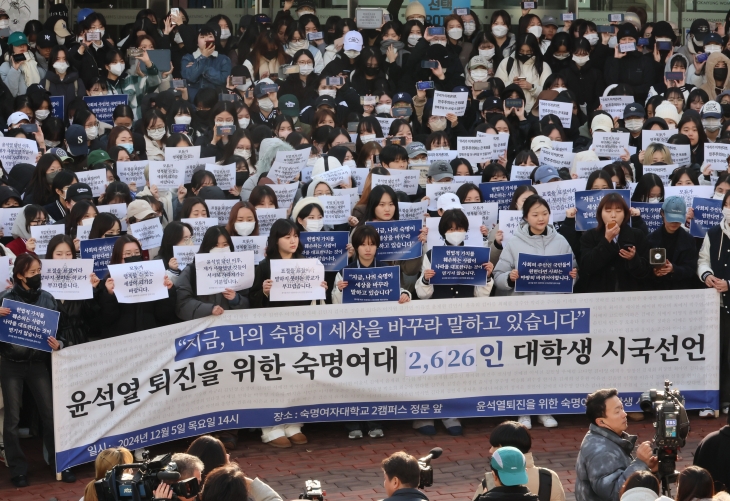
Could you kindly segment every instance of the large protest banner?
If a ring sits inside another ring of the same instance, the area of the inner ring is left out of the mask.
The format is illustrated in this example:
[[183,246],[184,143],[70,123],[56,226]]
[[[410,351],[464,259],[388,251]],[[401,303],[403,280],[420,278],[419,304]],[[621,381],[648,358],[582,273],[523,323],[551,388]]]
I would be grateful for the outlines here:
[[[228,311],[223,314],[66,348],[52,354],[56,463],[58,471],[93,460],[104,447],[139,448],[222,430],[306,422],[583,413],[585,396],[598,388],[617,386],[628,411],[639,411],[638,395],[651,388],[661,388],[665,377],[682,390],[688,408],[719,408],[719,295],[714,289],[674,291],[597,294],[498,297],[419,301],[401,304],[387,302]],[[507,383],[517,370],[520,382]],[[134,363],[119,363],[119,352],[125,359]]]

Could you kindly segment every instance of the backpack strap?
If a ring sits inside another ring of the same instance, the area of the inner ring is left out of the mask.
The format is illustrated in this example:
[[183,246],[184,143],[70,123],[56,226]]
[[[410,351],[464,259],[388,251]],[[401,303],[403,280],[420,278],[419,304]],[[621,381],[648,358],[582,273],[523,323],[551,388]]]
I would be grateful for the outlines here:
[[539,482],[538,497],[540,501],[550,501],[551,496],[552,484],[552,473],[549,469],[543,468],[538,468],[539,472]]
[[74,81],[74,95],[78,95],[78,79]]
[[515,60],[514,58],[510,56],[508,59],[506,70],[508,77],[514,65]]
[[46,79],[45,84],[45,90],[48,92],[50,92],[50,83],[48,79]]

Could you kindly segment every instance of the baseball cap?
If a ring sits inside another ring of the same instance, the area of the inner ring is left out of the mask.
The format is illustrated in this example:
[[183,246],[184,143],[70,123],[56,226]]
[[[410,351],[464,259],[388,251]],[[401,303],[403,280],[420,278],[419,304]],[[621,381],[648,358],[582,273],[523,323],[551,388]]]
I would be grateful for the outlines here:
[[412,99],[411,95],[405,92],[399,92],[394,95],[394,96],[392,100],[392,104],[403,103],[412,104]]
[[594,132],[598,131],[607,132],[611,132],[614,125],[613,120],[607,115],[602,113],[595,116],[592,121],[590,129]]
[[455,194],[451,193],[445,193],[439,197],[437,201],[437,210],[443,210],[458,209],[462,210],[462,206],[459,199]]
[[528,481],[525,458],[521,451],[514,447],[501,447],[494,452],[490,462],[492,470],[497,472],[501,484],[508,486],[513,486],[526,485]]
[[264,14],[258,14],[254,17],[254,21],[259,24],[270,24],[272,19],[268,16]]
[[713,32],[707,34],[704,40],[704,45],[713,44],[717,44],[721,46],[723,45],[723,41],[721,36],[717,33]]
[[627,105],[624,109],[624,119],[629,118],[645,118],[645,111],[642,105],[638,103],[632,103]]
[[543,165],[538,168],[535,173],[535,180],[541,184],[549,182],[554,179],[561,179],[556,169],[551,166]]
[[329,106],[334,110],[336,107],[336,103],[335,99],[331,96],[327,95],[323,95],[318,97],[315,101],[315,111],[321,106]]
[[344,37],[344,50],[350,50],[361,51],[363,47],[363,39],[361,34],[357,31],[348,31]]
[[716,101],[709,101],[705,103],[701,109],[701,118],[715,118],[719,119],[722,118],[722,108],[720,104]]
[[542,135],[534,137],[531,143],[530,148],[532,151],[536,152],[542,149],[543,147],[552,148],[552,140],[546,136]]
[[541,21],[542,26],[552,25],[553,26],[558,27],[559,25],[555,17],[550,15],[544,15]]
[[684,223],[686,220],[686,205],[684,199],[678,196],[672,196],[663,201],[662,210],[667,222],[674,223]]
[[95,150],[89,153],[87,161],[87,165],[92,166],[98,163],[107,161],[111,160],[110,156],[106,151],[102,150]]
[[445,161],[440,160],[434,162],[429,166],[428,173],[428,177],[430,177],[435,181],[439,181],[446,178],[453,178],[453,171],[449,163]]
[[255,85],[254,90],[254,97],[258,99],[259,98],[267,96],[268,94],[264,89],[264,85],[270,84],[274,84],[273,80],[267,78],[263,78]]
[[67,159],[71,160],[68,154],[65,149],[58,147],[54,147],[56,148],[51,148],[46,152],[52,154],[53,154],[57,156],[63,161]]
[[91,14],[94,13],[94,10],[90,8],[82,8],[77,14],[77,23],[81,23],[84,20]]
[[54,25],[54,31],[57,36],[62,37],[66,37],[71,36],[71,33],[68,31],[66,21],[63,19],[59,19]]
[[409,158],[414,158],[420,155],[427,154],[427,151],[423,143],[414,141],[405,147]]
[[37,34],[36,43],[38,48],[50,48],[54,47],[57,43],[54,33],[48,30],[44,30]]
[[138,221],[142,220],[150,215],[156,215],[150,204],[147,201],[139,199],[140,200],[135,200],[128,205],[127,210],[127,219],[134,217]]
[[93,199],[92,191],[89,185],[85,183],[75,183],[70,186],[67,190],[66,195],[66,200],[73,200],[74,202],[78,202],[84,200],[89,200]]
[[78,124],[72,124],[67,130],[65,136],[66,141],[70,153],[73,157],[87,155],[88,153],[87,136],[84,127]]
[[279,97],[279,107],[282,113],[287,116],[292,117],[298,117],[300,112],[300,105],[297,97],[291,94],[287,94]]
[[16,46],[17,47],[23,45],[28,45],[28,40],[24,33],[20,32],[12,32],[8,38],[8,44],[12,46]]
[[489,60],[485,57],[481,56],[475,56],[471,58],[468,64],[468,69],[473,69],[479,67],[489,68],[490,64]]
[[482,111],[486,111],[498,109],[499,110],[503,110],[503,104],[501,99],[497,97],[492,96],[487,98],[482,104]]
[[7,122],[8,127],[16,124],[23,120],[30,122],[30,120],[26,113],[20,112],[14,112],[8,117]]
[[316,7],[315,3],[311,0],[299,0],[297,3],[296,12],[299,13],[299,11],[304,9],[307,8],[314,12],[316,12]]
[[700,46],[704,45],[704,41],[710,30],[709,22],[705,19],[695,19],[692,23],[690,29],[690,33],[694,38],[695,40]]

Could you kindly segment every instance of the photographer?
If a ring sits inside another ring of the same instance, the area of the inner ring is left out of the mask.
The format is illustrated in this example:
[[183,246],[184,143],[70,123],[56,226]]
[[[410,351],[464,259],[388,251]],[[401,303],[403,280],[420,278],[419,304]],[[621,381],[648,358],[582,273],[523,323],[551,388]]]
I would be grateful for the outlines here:
[[730,463],[730,419],[728,419],[728,424],[704,437],[699,444],[694,455],[693,465],[699,466],[709,471],[715,483],[715,490],[717,491],[730,489],[730,468],[727,467]]
[[381,465],[384,475],[384,486],[388,497],[384,501],[405,501],[428,500],[425,494],[421,491],[417,489],[420,479],[420,470],[418,462],[416,458],[402,451],[393,454],[382,461]]
[[589,430],[581,445],[576,465],[577,478],[575,491],[576,501],[618,501],[620,489],[628,477],[636,471],[647,470],[656,471],[658,467],[657,457],[653,456],[650,442],[644,442],[638,447],[635,459],[632,454],[637,438],[624,432],[628,428],[627,415],[623,408],[623,404],[616,389],[602,389],[588,395],[586,402],[586,413],[590,422]]

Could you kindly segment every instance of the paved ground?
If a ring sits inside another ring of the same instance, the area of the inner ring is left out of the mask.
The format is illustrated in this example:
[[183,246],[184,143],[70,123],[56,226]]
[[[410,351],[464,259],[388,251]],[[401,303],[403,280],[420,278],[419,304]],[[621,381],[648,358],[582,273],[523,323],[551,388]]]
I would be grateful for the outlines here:
[[[409,422],[388,422],[385,427],[385,438],[350,441],[343,428],[335,424],[308,425],[304,430],[310,440],[309,444],[289,449],[275,449],[260,443],[258,432],[242,432],[239,447],[231,455],[241,466],[247,476],[257,476],[268,483],[286,499],[296,499],[302,490],[306,479],[313,478],[323,481],[329,499],[340,501],[376,500],[385,497],[379,464],[383,458],[395,451],[404,450],[418,457],[425,456],[432,447],[439,446],[445,452],[434,464],[434,486],[425,490],[431,501],[469,500],[488,463],[489,432],[504,419],[464,419],[465,433],[462,437],[449,437],[441,427],[437,436],[425,437],[412,430]],[[0,501],[24,501],[47,500],[54,497],[61,501],[76,501],[82,496],[85,485],[94,474],[91,463],[74,469],[79,480],[73,484],[58,483],[41,459],[41,445],[39,439],[28,439],[22,442],[31,462],[30,478],[31,486],[20,490],[13,488],[8,471],[0,466]],[[576,455],[587,427],[583,416],[557,416],[561,427],[548,430],[538,425],[532,430],[533,450],[537,464],[555,470],[561,478],[569,500],[573,500]],[[692,429],[678,468],[691,464],[694,451],[701,438],[725,424],[725,416],[716,420],[700,420],[695,411],[690,415]],[[640,440],[650,439],[654,434],[650,422],[630,423],[630,432],[639,435]],[[184,451],[191,440],[173,442],[154,447],[152,453]]]

